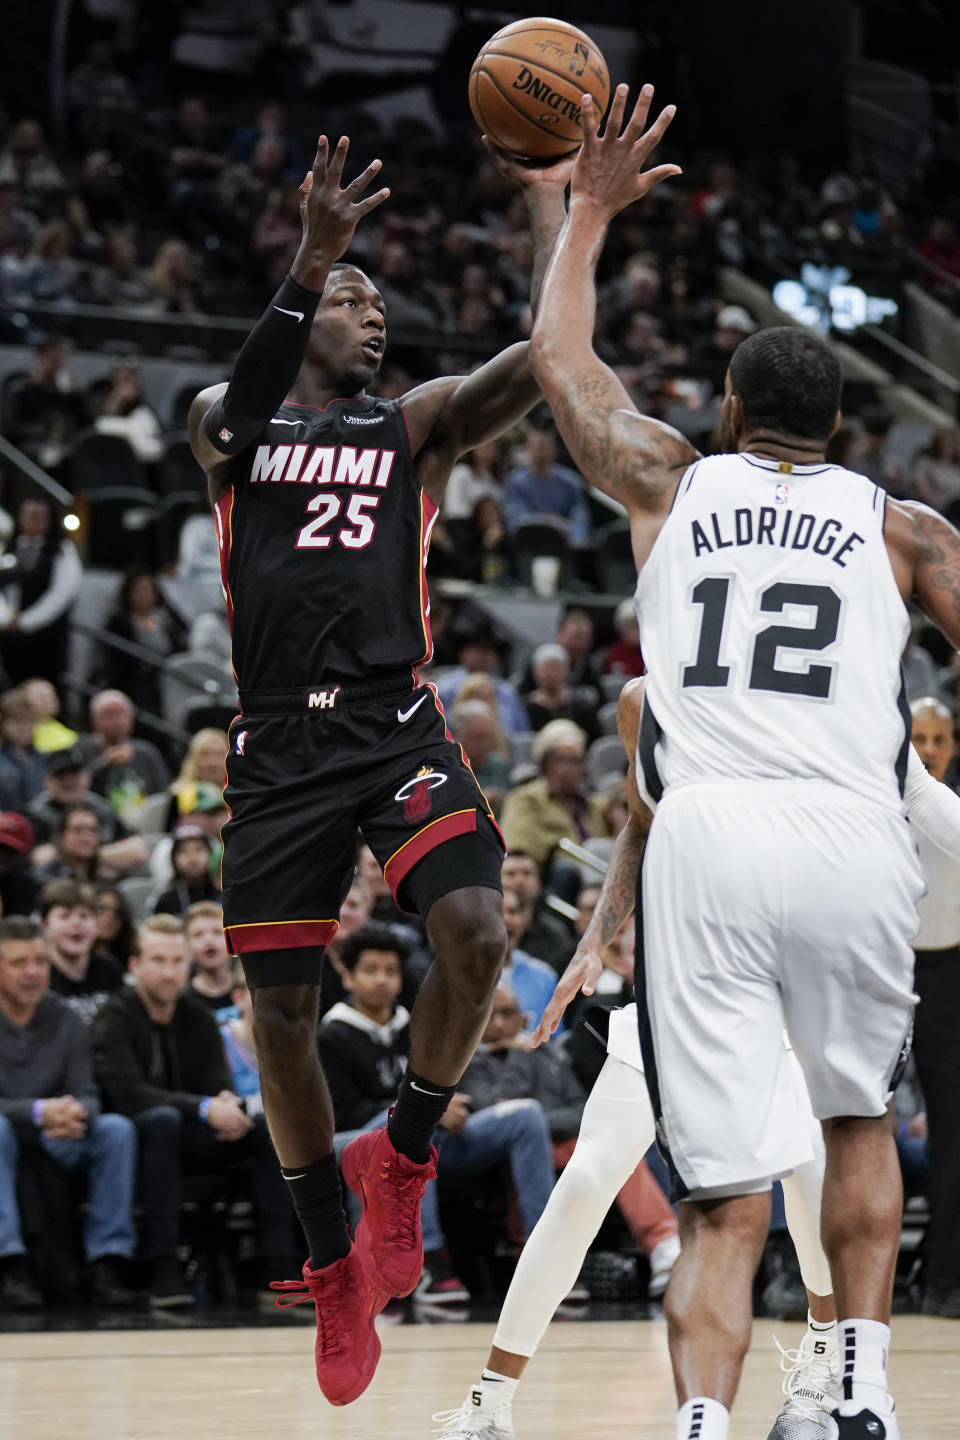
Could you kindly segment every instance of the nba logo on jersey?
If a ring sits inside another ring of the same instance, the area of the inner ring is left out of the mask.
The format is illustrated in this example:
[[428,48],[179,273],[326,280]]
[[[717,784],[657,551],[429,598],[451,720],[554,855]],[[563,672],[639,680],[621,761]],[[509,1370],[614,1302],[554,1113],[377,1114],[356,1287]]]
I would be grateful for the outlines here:
[[775,490],[775,503],[778,505],[784,505],[788,503],[789,495],[789,486],[784,483],[778,483]]
[[247,731],[243,730],[236,736],[235,747],[236,753],[242,757],[245,753],[245,743],[247,735]]

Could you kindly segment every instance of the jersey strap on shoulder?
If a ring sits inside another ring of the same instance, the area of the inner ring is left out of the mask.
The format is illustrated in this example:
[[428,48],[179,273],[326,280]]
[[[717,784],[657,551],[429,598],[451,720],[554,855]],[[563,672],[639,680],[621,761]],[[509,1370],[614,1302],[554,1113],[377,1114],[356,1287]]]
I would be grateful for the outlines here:
[[307,289],[288,275],[242,347],[226,392],[213,404],[204,418],[204,429],[208,439],[223,455],[232,456],[244,450],[269,422],[295,380],[305,357],[312,324],[321,296]]

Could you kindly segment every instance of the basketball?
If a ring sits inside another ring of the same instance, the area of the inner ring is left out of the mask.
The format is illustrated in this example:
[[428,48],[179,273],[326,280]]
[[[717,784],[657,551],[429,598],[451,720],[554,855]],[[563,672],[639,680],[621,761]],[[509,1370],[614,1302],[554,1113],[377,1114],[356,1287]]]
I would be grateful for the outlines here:
[[558,158],[576,149],[582,141],[581,96],[589,92],[601,116],[606,109],[610,92],[609,70],[599,49],[585,33],[564,21],[542,17],[516,21],[497,32],[480,51],[470,71],[469,100],[473,116],[481,130],[505,150],[543,160]]

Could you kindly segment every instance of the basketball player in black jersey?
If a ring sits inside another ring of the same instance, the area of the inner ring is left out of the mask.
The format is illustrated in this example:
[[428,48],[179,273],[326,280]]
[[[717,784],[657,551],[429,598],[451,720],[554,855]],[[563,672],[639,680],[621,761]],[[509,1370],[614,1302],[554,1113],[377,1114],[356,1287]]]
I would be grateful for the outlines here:
[[[231,726],[223,868],[224,924],[253,993],[262,1093],[271,1133],[310,1247],[301,1282],[284,1282],[287,1304],[310,1298],[317,1304],[317,1380],[332,1403],[347,1404],[369,1385],[381,1349],[372,1321],[389,1297],[411,1293],[423,1268],[418,1206],[425,1183],[435,1174],[432,1138],[485,1025],[506,947],[500,892],[502,837],[460,748],[451,741],[433,687],[419,683],[416,667],[432,656],[424,566],[431,530],[452,466],[461,454],[512,427],[539,398],[524,343],[512,346],[467,378],[434,379],[395,402],[367,396],[384,354],[384,301],[361,269],[341,262],[360,219],[389,197],[387,188],[363,198],[381,162],[341,189],[348,140],[342,138],[331,157],[323,136],[302,190],[303,239],[291,272],[244,345],[229,383],[198,394],[189,418],[192,450],[206,473],[218,531],[242,713]],[[363,1201],[363,1216],[352,1244],[341,1207],[331,1104],[314,1043],[323,955],[352,876],[358,826],[402,906],[423,914],[437,956],[412,1012],[410,1064],[388,1126],[356,1140],[342,1156],[343,1176]],[[527,197],[535,249],[533,301],[562,220],[570,161],[535,171],[495,155]]]

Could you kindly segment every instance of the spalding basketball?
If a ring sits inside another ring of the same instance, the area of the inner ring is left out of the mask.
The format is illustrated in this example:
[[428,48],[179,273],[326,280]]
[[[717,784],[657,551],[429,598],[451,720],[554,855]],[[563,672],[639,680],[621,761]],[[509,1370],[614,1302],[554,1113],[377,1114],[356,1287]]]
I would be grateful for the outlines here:
[[547,18],[531,18],[510,24],[496,33],[478,54],[470,73],[469,98],[472,113],[481,130],[504,149],[526,156],[544,159],[559,157],[577,148],[582,140],[581,97],[589,92],[600,116],[605,112],[611,91],[607,65],[599,49],[585,33],[564,21]]

